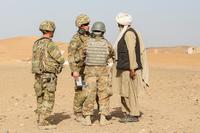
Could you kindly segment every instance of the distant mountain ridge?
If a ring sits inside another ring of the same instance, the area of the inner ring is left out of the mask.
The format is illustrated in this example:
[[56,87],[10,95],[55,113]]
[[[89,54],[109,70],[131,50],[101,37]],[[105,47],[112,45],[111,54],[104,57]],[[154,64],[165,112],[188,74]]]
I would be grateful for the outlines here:
[[[21,36],[19,37],[9,38],[1,40],[0,41],[0,61],[4,61],[21,60],[31,59],[32,53],[32,47],[34,43],[39,37],[33,36]],[[60,48],[60,49],[65,51],[65,54],[63,55],[67,56],[66,51],[67,51],[67,47],[66,43],[60,42],[56,42],[56,43]]]

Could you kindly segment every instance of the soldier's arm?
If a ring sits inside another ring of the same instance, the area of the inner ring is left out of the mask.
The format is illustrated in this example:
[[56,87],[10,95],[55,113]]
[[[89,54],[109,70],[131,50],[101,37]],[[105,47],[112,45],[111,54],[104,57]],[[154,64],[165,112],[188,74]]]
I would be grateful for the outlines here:
[[130,65],[130,69],[132,70],[136,70],[134,69],[138,68],[138,65],[136,61],[136,55],[135,51],[136,41],[136,37],[134,33],[130,31],[128,31],[125,35],[125,41],[127,45],[129,55]]
[[76,38],[74,37],[73,37],[69,44],[68,51],[68,60],[71,71],[72,72],[78,72],[77,62],[76,64],[75,60],[75,55],[77,50],[78,44],[78,42]]
[[112,44],[109,43],[108,45],[109,51],[109,58],[113,60],[114,62],[115,58],[115,52],[113,47]]
[[49,43],[48,47],[48,51],[51,57],[55,60],[60,64],[63,65],[65,61],[63,56],[62,56],[61,52],[58,47],[55,43],[51,42],[52,43]]

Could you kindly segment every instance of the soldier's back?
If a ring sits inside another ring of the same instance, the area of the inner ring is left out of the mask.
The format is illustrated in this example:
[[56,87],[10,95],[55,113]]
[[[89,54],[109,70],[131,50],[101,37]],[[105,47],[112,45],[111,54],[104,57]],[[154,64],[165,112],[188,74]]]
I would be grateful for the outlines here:
[[52,40],[45,38],[41,38],[37,40],[34,42],[34,44],[32,50],[32,73],[38,73],[38,74],[42,73],[42,70],[41,70],[43,66],[42,67],[42,63],[44,59],[43,57],[45,53],[47,44]]

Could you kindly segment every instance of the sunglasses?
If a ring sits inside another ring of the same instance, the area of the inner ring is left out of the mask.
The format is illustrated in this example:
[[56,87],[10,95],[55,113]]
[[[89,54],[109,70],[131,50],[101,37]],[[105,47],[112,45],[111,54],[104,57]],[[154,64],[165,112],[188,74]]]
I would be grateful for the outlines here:
[[88,26],[90,24],[88,23],[84,24],[81,25],[83,26]]

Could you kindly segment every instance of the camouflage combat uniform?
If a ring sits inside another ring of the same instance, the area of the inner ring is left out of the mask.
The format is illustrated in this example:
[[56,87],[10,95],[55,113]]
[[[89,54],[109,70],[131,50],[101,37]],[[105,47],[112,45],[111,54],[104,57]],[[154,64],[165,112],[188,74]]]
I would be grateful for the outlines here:
[[[79,73],[82,78],[84,78],[84,76],[83,72],[85,67],[83,57],[83,47],[85,43],[89,38],[89,36],[82,35],[79,33],[78,33],[73,36],[73,37],[68,48],[68,59],[70,68],[72,73],[76,71],[76,72],[80,72]],[[81,87],[77,87],[75,83],[75,92],[73,109],[75,114],[80,113],[82,113],[82,108],[84,100],[86,96],[86,92],[84,90],[83,92]]]
[[[87,99],[89,104],[85,104],[84,108],[83,109],[85,113],[85,115],[92,114],[93,112],[95,102],[96,94],[98,95],[99,101],[100,111],[99,113],[103,115],[109,115],[109,103],[110,103],[109,99],[112,94],[112,92],[110,86],[110,69],[108,66],[108,60],[110,59],[114,59],[114,50],[111,45],[107,40],[102,37],[97,37],[95,38],[91,38],[85,46],[84,49],[86,66],[84,71],[85,77],[85,86],[84,90],[88,90],[89,94],[87,95],[89,95]],[[93,45],[95,47],[90,47],[89,45]],[[102,64],[102,60],[104,60],[103,62]]]
[[61,53],[57,45],[49,38],[42,37],[34,43],[33,47],[32,64],[32,73],[35,74],[35,80],[34,88],[36,93],[37,101],[37,108],[35,112],[39,114],[45,115],[45,118],[49,116],[53,109],[55,98],[55,94],[57,82],[57,78],[56,74],[59,74],[61,71],[64,63],[64,59],[61,54]]
[[[80,76],[84,79],[84,75],[83,73],[85,66],[83,58],[83,47],[89,38],[89,32],[85,31],[84,31],[81,29],[80,28],[83,24],[89,24],[90,21],[88,16],[84,14],[80,14],[79,17],[78,15],[75,22],[77,27],[79,28],[78,31],[73,37],[71,41],[70,42],[68,49],[68,58],[69,64],[71,71],[72,75],[74,71],[75,72],[78,72]],[[74,114],[78,116],[79,114],[81,117],[82,113],[82,109],[85,98],[87,96],[87,92],[83,91],[82,88],[83,87],[78,87],[75,83],[75,94],[74,98],[73,105]]]

